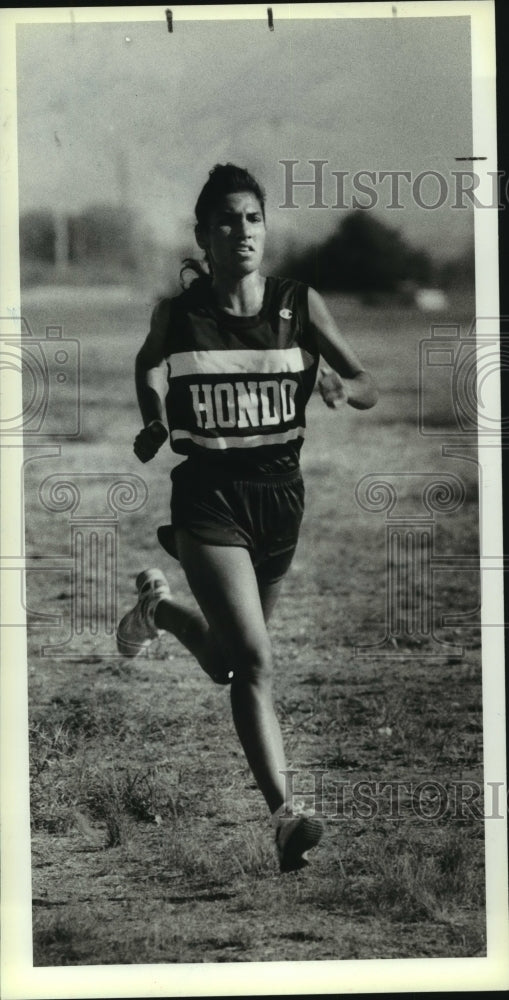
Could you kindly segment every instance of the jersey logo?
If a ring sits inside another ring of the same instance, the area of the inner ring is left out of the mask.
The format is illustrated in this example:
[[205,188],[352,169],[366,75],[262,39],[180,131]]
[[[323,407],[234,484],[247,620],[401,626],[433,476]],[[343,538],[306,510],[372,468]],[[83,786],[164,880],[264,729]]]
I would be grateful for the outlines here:
[[293,421],[296,416],[296,405],[295,398],[298,386],[294,379],[284,378],[280,382],[275,379],[264,379],[245,382],[223,382],[213,385],[206,383],[196,383],[189,386],[192,398],[193,407],[198,427],[202,429],[264,427]]
[[284,319],[288,320],[292,318],[292,311],[286,308],[282,308],[279,312],[279,316]]

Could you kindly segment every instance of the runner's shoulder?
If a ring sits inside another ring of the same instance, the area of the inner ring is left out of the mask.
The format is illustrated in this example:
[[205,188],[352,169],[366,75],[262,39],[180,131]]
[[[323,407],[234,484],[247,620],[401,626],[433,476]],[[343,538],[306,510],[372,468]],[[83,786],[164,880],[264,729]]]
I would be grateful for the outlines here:
[[157,334],[167,330],[170,321],[172,310],[172,299],[166,296],[159,299],[154,306],[151,317],[151,332]]
[[157,338],[166,338],[175,322],[178,321],[178,317],[189,308],[192,303],[196,301],[196,292],[192,292],[191,287],[172,296],[168,295],[161,297],[156,303],[153,309],[151,319],[151,331]]

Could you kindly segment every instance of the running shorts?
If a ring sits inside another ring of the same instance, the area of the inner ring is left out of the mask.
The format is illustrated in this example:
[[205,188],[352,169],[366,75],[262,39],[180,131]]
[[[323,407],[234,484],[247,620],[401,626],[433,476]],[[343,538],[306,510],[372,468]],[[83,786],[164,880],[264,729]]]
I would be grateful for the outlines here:
[[173,557],[178,558],[174,534],[176,528],[184,528],[204,543],[225,546],[239,546],[248,548],[259,583],[274,583],[281,579],[288,570],[296,548],[304,509],[304,482],[299,468],[263,477],[234,478],[221,470],[197,467],[192,463],[184,462],[172,471],[171,525],[160,526],[157,533],[160,543]]

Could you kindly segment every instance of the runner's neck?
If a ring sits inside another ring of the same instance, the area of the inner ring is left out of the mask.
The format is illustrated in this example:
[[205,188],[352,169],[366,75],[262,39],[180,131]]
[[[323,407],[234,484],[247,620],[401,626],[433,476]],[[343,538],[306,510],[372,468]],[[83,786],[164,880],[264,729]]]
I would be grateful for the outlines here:
[[265,292],[266,278],[257,272],[247,275],[240,281],[229,287],[223,282],[219,285],[213,282],[212,287],[215,300],[218,307],[223,311],[231,315],[248,317],[258,315],[262,309]]

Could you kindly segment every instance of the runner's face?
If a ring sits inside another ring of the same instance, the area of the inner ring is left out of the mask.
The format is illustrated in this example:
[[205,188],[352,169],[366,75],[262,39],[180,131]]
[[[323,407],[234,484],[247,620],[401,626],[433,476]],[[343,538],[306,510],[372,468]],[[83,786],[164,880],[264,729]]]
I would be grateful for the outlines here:
[[242,277],[257,270],[260,266],[263,255],[266,231],[261,205],[255,195],[249,192],[227,194],[220,206],[211,213],[207,230],[199,233],[200,243],[207,252],[211,260],[215,276]]

